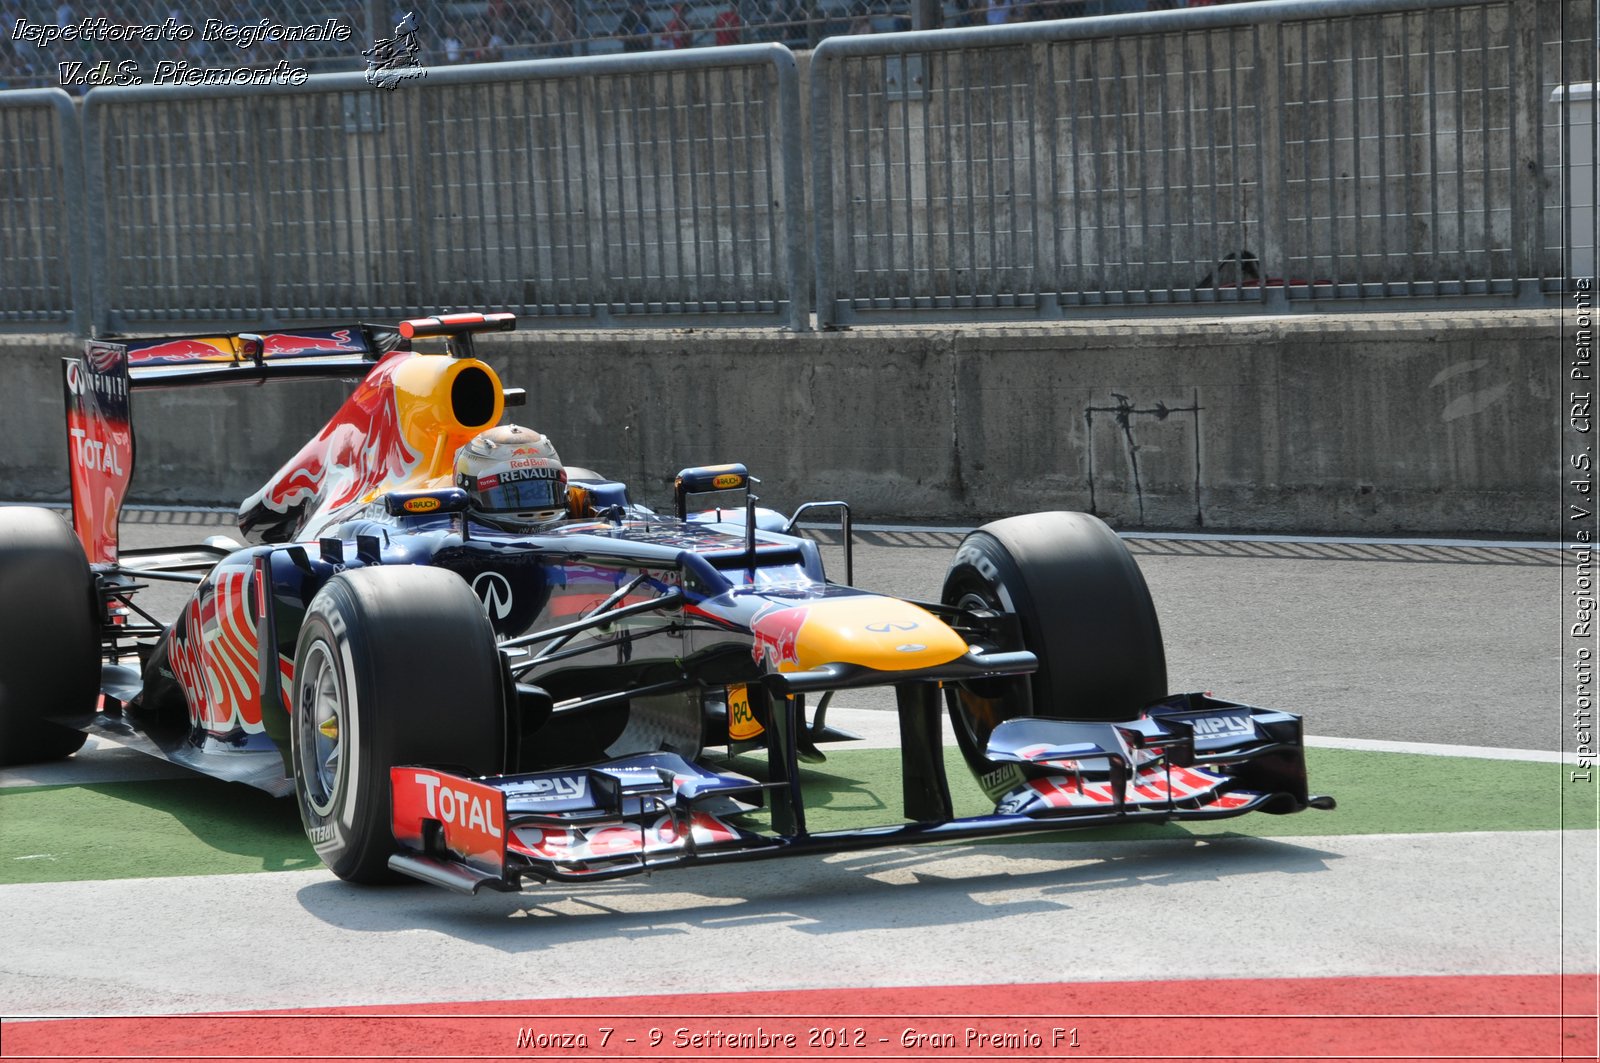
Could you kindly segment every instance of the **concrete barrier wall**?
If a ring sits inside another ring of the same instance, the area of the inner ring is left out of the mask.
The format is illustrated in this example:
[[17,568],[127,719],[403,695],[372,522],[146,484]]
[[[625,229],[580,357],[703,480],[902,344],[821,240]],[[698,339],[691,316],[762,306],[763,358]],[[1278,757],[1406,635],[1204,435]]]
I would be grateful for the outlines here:
[[[1050,327],[877,329],[821,334],[721,332],[530,334],[490,337],[480,348],[509,384],[529,389],[529,406],[509,416],[549,432],[566,460],[632,483],[636,498],[664,505],[675,470],[696,463],[743,460],[761,480],[764,502],[782,510],[811,498],[846,498],[859,516],[971,522],[1033,509],[1093,510],[1118,527],[1557,535],[1558,443],[1565,387],[1561,374],[1559,311],[1527,311],[1463,316],[1427,315],[1077,323]],[[132,497],[151,503],[232,504],[253,490],[333,411],[342,391],[328,383],[135,394],[138,468]],[[0,342],[9,385],[0,397],[5,446],[0,497],[59,500],[66,496],[58,359],[70,349],[62,339],[14,338]]]

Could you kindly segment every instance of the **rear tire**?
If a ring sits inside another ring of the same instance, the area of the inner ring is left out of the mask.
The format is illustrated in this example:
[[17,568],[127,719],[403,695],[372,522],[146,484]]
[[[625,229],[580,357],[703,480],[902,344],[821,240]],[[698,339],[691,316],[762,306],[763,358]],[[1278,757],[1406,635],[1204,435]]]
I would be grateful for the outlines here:
[[358,569],[335,576],[312,598],[297,642],[291,744],[296,799],[307,835],[322,861],[340,878],[359,883],[395,881],[387,860],[397,849],[392,835],[390,767],[421,763],[470,775],[496,774],[504,769],[506,719],[501,662],[492,629],[481,604],[458,574],[442,569],[398,565]]
[[95,580],[76,536],[61,517],[49,510],[24,507],[0,507],[0,766],[58,760],[79,750],[87,736],[74,728],[86,726],[96,711],[100,689],[100,632]]
[[1015,614],[1021,644],[992,649],[1027,649],[1039,658],[1039,668],[1031,677],[960,685],[950,689],[947,700],[956,736],[968,763],[981,772],[994,768],[983,754],[991,731],[1003,720],[1029,715],[1080,720],[1127,721],[1168,694],[1164,649],[1155,607],[1138,566],[1117,535],[1099,519],[1083,513],[1051,512],[1012,517],[988,524],[965,537],[947,574],[941,600],[946,604]]

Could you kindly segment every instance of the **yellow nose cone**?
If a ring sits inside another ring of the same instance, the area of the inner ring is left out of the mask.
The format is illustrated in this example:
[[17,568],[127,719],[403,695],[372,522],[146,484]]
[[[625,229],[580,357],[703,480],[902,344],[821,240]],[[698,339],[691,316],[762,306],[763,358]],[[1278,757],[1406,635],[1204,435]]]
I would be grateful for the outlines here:
[[914,671],[950,662],[967,652],[966,642],[933,614],[902,600],[874,595],[853,595],[769,609],[754,620],[754,655],[770,669],[782,672],[801,671],[832,663],[854,664],[882,671]]
[[325,721],[319,725],[318,729],[320,733],[330,740],[337,740],[339,736],[339,729],[338,722],[336,717],[330,717]]

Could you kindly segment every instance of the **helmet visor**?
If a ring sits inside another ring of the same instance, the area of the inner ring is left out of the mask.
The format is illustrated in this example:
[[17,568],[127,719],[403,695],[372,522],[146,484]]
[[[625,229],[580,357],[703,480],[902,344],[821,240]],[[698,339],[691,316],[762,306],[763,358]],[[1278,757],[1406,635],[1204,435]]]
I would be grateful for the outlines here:
[[552,475],[545,477],[510,480],[506,474],[493,474],[477,478],[477,507],[484,512],[512,513],[563,508],[566,503],[566,484],[555,476],[552,469]]

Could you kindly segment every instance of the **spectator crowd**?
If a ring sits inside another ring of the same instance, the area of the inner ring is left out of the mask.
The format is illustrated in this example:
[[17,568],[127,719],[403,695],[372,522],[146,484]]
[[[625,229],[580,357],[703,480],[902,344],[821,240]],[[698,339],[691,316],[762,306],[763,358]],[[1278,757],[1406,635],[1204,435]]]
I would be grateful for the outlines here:
[[[207,68],[262,68],[284,61],[312,72],[362,69],[362,54],[409,13],[416,24],[422,66],[777,41],[795,47],[809,47],[828,35],[912,29],[912,0],[464,0],[413,11],[401,0],[212,0],[202,5],[177,5],[165,0],[0,0],[0,88],[61,86],[63,64],[80,64],[78,71],[108,62],[111,69],[149,73],[161,61],[180,61]],[[1212,5],[1235,0],[942,0],[930,28],[985,25]],[[321,26],[331,20],[350,29],[341,39],[303,40],[259,39],[244,47],[204,28],[211,23],[247,28],[263,22],[289,27]],[[91,27],[106,24],[118,27],[185,27],[189,32],[181,41],[169,33],[115,40]],[[41,44],[36,26],[71,28],[88,24],[92,32]]]

